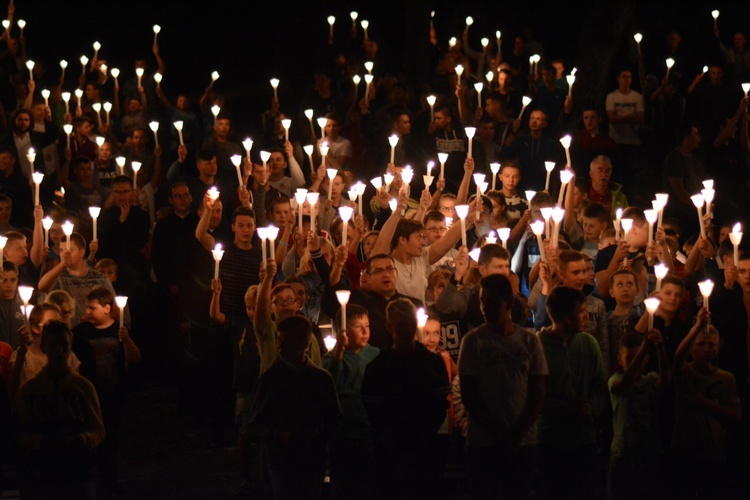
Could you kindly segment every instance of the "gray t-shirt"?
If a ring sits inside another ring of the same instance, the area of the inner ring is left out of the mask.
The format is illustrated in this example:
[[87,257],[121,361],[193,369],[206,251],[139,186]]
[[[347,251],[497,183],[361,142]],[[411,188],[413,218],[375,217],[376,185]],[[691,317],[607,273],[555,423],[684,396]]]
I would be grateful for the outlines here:
[[[518,419],[524,410],[528,395],[528,382],[530,376],[546,375],[549,373],[544,352],[538,337],[532,332],[517,325],[513,333],[509,337],[492,332],[485,324],[467,333],[462,341],[458,361],[459,376],[462,384],[471,379],[476,380],[479,386],[478,390],[483,404],[489,415],[499,427],[509,430]],[[485,447],[496,445],[490,435],[474,422],[469,411],[466,444],[470,446]],[[538,439],[535,424],[521,442],[521,446],[536,444]]]

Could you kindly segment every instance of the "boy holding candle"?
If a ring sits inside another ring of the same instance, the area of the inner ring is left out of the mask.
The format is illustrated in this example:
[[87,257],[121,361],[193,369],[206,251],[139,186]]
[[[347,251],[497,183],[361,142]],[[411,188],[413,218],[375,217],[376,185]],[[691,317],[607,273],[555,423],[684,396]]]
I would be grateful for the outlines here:
[[20,308],[23,304],[17,292],[19,283],[17,266],[12,262],[4,259],[0,273],[0,342],[4,342],[10,345],[14,350],[18,348],[18,330],[24,326],[25,322],[25,318]]
[[[645,337],[635,333],[627,333],[618,340],[617,369],[609,379],[608,383],[613,414],[613,425],[614,433],[611,445],[608,475],[608,491],[612,500],[639,498],[650,498],[655,494],[662,492],[659,470],[665,458],[665,451],[660,442],[659,429],[659,400],[664,389],[671,384],[671,373],[668,359],[658,330],[651,329]],[[645,366],[654,349],[658,358],[658,372],[644,370]],[[634,480],[635,473],[639,479]]]
[[[732,374],[715,366],[719,351],[719,333],[710,323],[708,308],[701,308],[694,324],[677,349],[674,360],[674,372],[677,403],[675,423],[671,449],[675,468],[674,487],[678,497],[710,498],[718,494],[725,483],[727,468],[727,431],[729,426],[740,422],[742,414],[737,382]],[[688,353],[692,359],[687,363]]]
[[634,305],[639,292],[637,279],[634,273],[626,269],[619,269],[610,278],[610,293],[616,304],[614,309],[607,311],[607,324],[610,352],[610,358],[604,360],[613,370],[616,366],[618,359],[618,348],[622,336],[633,332],[636,324],[645,311],[643,304]]
[[331,474],[334,485],[335,498],[368,498],[372,491],[374,461],[372,437],[370,423],[364,406],[360,398],[360,392],[366,366],[379,355],[380,349],[369,344],[370,330],[369,313],[364,307],[350,303],[346,308],[346,330],[341,329],[341,309],[336,316],[334,326],[337,333],[337,342],[333,350],[323,355],[323,366],[332,376],[336,387],[344,418],[343,424],[332,440],[329,447]]
[[597,433],[596,418],[602,411],[607,393],[607,389],[601,352],[596,340],[585,332],[588,316],[585,296],[579,290],[566,286],[557,286],[551,292],[546,302],[546,311],[552,322],[551,326],[542,328],[538,334],[550,373],[546,378],[545,405],[538,421],[539,443],[539,464],[540,492],[543,498],[565,497],[572,490],[577,491],[579,498],[598,498],[600,478],[597,448]]
[[[76,326],[73,330],[75,340],[73,350],[82,361],[80,369],[81,373],[94,372],[96,377],[91,381],[96,388],[102,410],[102,415],[107,433],[107,438],[99,450],[100,456],[100,481],[103,489],[112,491],[118,487],[117,483],[121,424],[125,409],[127,389],[127,374],[129,366],[139,363],[142,353],[133,340],[127,327],[121,326],[112,315],[114,304],[114,295],[111,290],[105,287],[95,287],[86,296],[85,302],[87,321]],[[88,357],[87,349],[93,350],[96,367],[84,366]]]

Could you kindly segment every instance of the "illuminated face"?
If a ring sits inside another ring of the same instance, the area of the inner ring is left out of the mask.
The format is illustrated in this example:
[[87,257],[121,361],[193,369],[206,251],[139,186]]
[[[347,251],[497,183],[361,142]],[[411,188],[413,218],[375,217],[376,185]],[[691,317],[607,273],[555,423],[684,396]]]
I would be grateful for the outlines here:
[[86,313],[91,323],[98,325],[102,324],[107,321],[110,317],[111,305],[103,305],[98,301],[94,301],[87,301],[86,306]]
[[680,307],[684,293],[683,289],[677,285],[670,283],[663,284],[659,292],[660,303],[659,304],[659,311],[672,315],[677,313]]
[[738,281],[742,288],[745,294],[750,294],[750,259],[743,259],[738,262]]
[[583,216],[583,229],[585,238],[591,241],[598,241],[602,231],[607,228],[607,223],[601,222],[597,219]]
[[274,225],[280,228],[284,228],[289,217],[292,212],[290,203],[276,203],[273,207],[272,215],[271,220]]
[[100,272],[105,275],[110,282],[113,283],[117,280],[117,271],[115,267],[113,266],[106,266],[104,267],[98,268]]
[[112,184],[112,195],[115,205],[121,206],[132,201],[133,193],[132,185],[129,183],[121,182],[117,182]]
[[413,257],[418,257],[421,255],[422,251],[426,244],[426,239],[422,231],[420,230],[409,235],[408,238],[400,237],[399,240],[399,246],[409,255]]
[[437,241],[444,236],[447,231],[447,227],[444,220],[441,221],[437,220],[428,220],[425,224],[424,230],[428,245]]
[[26,132],[30,129],[31,123],[31,118],[29,114],[25,113],[19,113],[15,119],[15,126],[17,131],[22,132]]
[[448,283],[448,279],[444,279],[439,281],[434,287],[429,290],[433,297],[436,302],[442,294]]
[[482,277],[491,275],[498,274],[510,277],[510,263],[508,260],[499,258],[494,256],[487,265],[478,265],[478,271]]
[[299,308],[304,307],[308,300],[308,294],[306,286],[303,283],[293,282],[289,284],[292,288],[297,299],[297,304]]
[[4,271],[0,273],[0,297],[4,300],[12,300],[15,296],[18,284],[18,273],[15,271]]
[[363,284],[366,289],[383,296],[388,296],[394,293],[396,288],[397,272],[392,260],[389,258],[374,259],[370,264],[370,273],[364,275]]
[[247,245],[251,243],[252,238],[255,231],[255,222],[253,218],[248,215],[238,215],[235,219],[231,226],[236,242]]
[[558,61],[559,62],[553,62],[552,65],[553,69],[554,67],[555,74],[557,78],[561,78],[563,75],[565,68],[563,63]]
[[340,126],[337,120],[327,119],[325,127],[325,132],[327,137],[329,137],[334,140],[338,138],[340,133]]
[[546,126],[546,115],[542,111],[536,110],[531,113],[529,120],[529,127],[530,131],[539,131],[543,130]]
[[588,324],[588,314],[585,302],[576,306],[575,326],[577,331],[580,332],[585,330]]
[[505,167],[507,168],[503,168],[499,175],[503,190],[509,193],[515,193],[516,190],[521,179],[521,173],[519,169],[514,168],[510,167]]
[[264,168],[262,164],[253,164],[252,172],[252,176],[254,183],[258,185],[262,185],[266,183],[268,179],[268,172],[267,168]]
[[75,170],[76,177],[79,183],[84,184],[88,183],[92,179],[93,173],[93,166],[90,162],[86,161],[78,164]]
[[12,212],[12,202],[8,201],[0,201],[0,224],[7,225],[11,216]]
[[436,111],[434,114],[435,119],[434,120],[436,128],[440,130],[444,130],[448,128],[451,122],[451,118],[449,114],[444,111]]
[[283,153],[279,152],[272,152],[270,157],[268,161],[268,166],[270,169],[270,173],[273,178],[283,177],[285,169],[287,165],[286,159]]
[[36,336],[40,336],[42,328],[46,325],[51,321],[57,321],[62,320],[62,316],[56,311],[52,310],[46,310],[43,315],[39,324],[33,326],[31,329],[32,334]]
[[111,159],[112,155],[112,148],[110,143],[106,142],[102,144],[102,145],[99,149],[99,159],[102,161],[108,161]]
[[37,122],[44,122],[46,115],[46,109],[44,104],[39,104],[32,107],[32,111],[33,119]]
[[93,127],[91,123],[87,121],[83,121],[77,126],[76,131],[77,134],[83,136],[87,137],[90,136],[92,131]]
[[192,203],[192,196],[187,186],[179,185],[171,190],[170,200],[169,201],[176,212],[183,213],[188,211]]
[[370,324],[368,316],[357,316],[347,322],[347,334],[348,340],[347,347],[348,349],[358,351],[365,347],[369,341],[370,335]]
[[369,257],[371,254],[378,236],[376,233],[365,238],[363,242],[363,250],[365,257]]
[[27,242],[25,238],[20,239],[16,239],[7,242],[4,251],[4,255],[7,260],[19,266],[20,266],[26,263],[28,258],[28,253]]
[[574,207],[580,207],[587,198],[588,197],[588,193],[581,191],[577,186],[573,186],[573,199]]
[[586,261],[582,260],[577,261],[573,261],[561,266],[561,273],[562,283],[566,286],[574,288],[578,290],[582,290],[587,281]]
[[[342,195],[345,185],[342,175],[337,175],[333,180],[331,190],[332,197],[337,199]],[[330,185],[331,184],[331,180],[327,178],[326,183]]]
[[610,287],[610,295],[614,298],[617,303],[632,304],[638,291],[638,286],[635,277],[629,274],[618,274],[612,277],[612,283]]
[[271,298],[271,307],[277,321],[295,314],[300,310],[300,305],[297,297],[292,289],[283,289]]
[[438,205],[438,210],[446,217],[451,217],[455,221],[457,216],[455,210],[456,203],[456,199],[444,197],[446,198],[440,198]]
[[583,112],[583,121],[585,130],[592,133],[598,132],[601,122],[601,118],[598,112],[593,110],[587,110]]
[[135,130],[132,134],[132,144],[137,150],[141,150],[145,147],[148,140],[146,133],[142,130]]
[[221,118],[216,120],[214,124],[214,131],[216,135],[220,138],[225,138],[228,136],[230,129],[230,120],[225,118]]
[[218,164],[215,156],[209,160],[198,160],[196,163],[197,168],[202,177],[212,177],[216,175],[218,168]]
[[441,324],[439,321],[432,319],[428,319],[423,329],[423,333],[422,337],[424,346],[431,352],[435,352],[439,345],[441,338]]

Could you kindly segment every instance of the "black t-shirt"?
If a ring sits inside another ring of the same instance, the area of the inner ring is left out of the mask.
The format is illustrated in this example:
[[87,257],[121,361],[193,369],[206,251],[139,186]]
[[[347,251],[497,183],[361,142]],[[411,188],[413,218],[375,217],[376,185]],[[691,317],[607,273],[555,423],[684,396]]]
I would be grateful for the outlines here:
[[[97,328],[91,323],[79,323],[73,330],[74,343],[73,350],[81,362],[80,373],[88,378],[93,376],[92,382],[95,386],[100,396],[118,392],[124,388],[126,366],[124,346],[118,336],[119,324],[116,320],[107,328]],[[95,367],[88,366],[92,361],[95,362]],[[93,351],[93,359],[89,350]]]

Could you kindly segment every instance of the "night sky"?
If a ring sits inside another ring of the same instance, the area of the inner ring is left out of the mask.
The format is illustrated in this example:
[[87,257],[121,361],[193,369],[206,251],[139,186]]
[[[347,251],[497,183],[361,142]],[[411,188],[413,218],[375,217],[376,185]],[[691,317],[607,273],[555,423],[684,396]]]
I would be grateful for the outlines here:
[[[527,2],[427,1],[346,2],[232,1],[190,2],[130,0],[126,2],[82,0],[18,0],[16,4],[16,19],[23,18],[29,23],[25,31],[29,57],[37,61],[48,61],[53,81],[59,73],[58,60],[66,58],[70,63],[66,88],[73,90],[80,70],[79,57],[84,53],[91,58],[93,40],[102,42],[101,57],[108,59],[110,67],[119,67],[125,79],[132,76],[133,62],[137,54],[144,54],[151,61],[152,24],[160,24],[163,28],[158,40],[168,69],[163,84],[168,97],[185,91],[197,99],[210,81],[210,72],[217,69],[222,76],[215,86],[226,94],[238,128],[256,128],[261,113],[269,104],[272,93],[268,80],[272,77],[280,78],[279,96],[282,103],[295,104],[305,90],[311,87],[313,69],[322,62],[330,63],[332,55],[325,47],[328,32],[327,15],[336,15],[335,33],[336,49],[347,50],[337,42],[348,39],[351,22],[348,12],[356,10],[370,22],[369,35],[379,41],[382,55],[392,55],[394,67],[407,68],[415,64],[413,51],[403,50],[403,46],[417,46],[425,41],[430,10],[436,10],[435,23],[441,44],[446,45],[449,36],[461,36],[467,14],[476,20],[470,31],[473,46],[480,47],[479,40],[482,36],[493,37],[496,29],[503,30],[504,47],[509,51],[513,36],[525,22],[533,27],[536,38],[543,43],[549,56],[561,56],[573,67],[580,50],[579,37],[596,2],[566,2],[543,0]],[[644,52],[654,45],[663,46],[663,33],[674,27],[683,33],[683,43],[700,52],[713,43],[711,9],[722,9],[719,21],[724,40],[729,40],[731,30],[739,29],[740,5],[728,1],[704,3],[699,9],[684,2],[619,0],[625,4],[635,3],[638,12],[631,32],[642,31]],[[621,43],[622,56],[627,57],[628,43]]]

